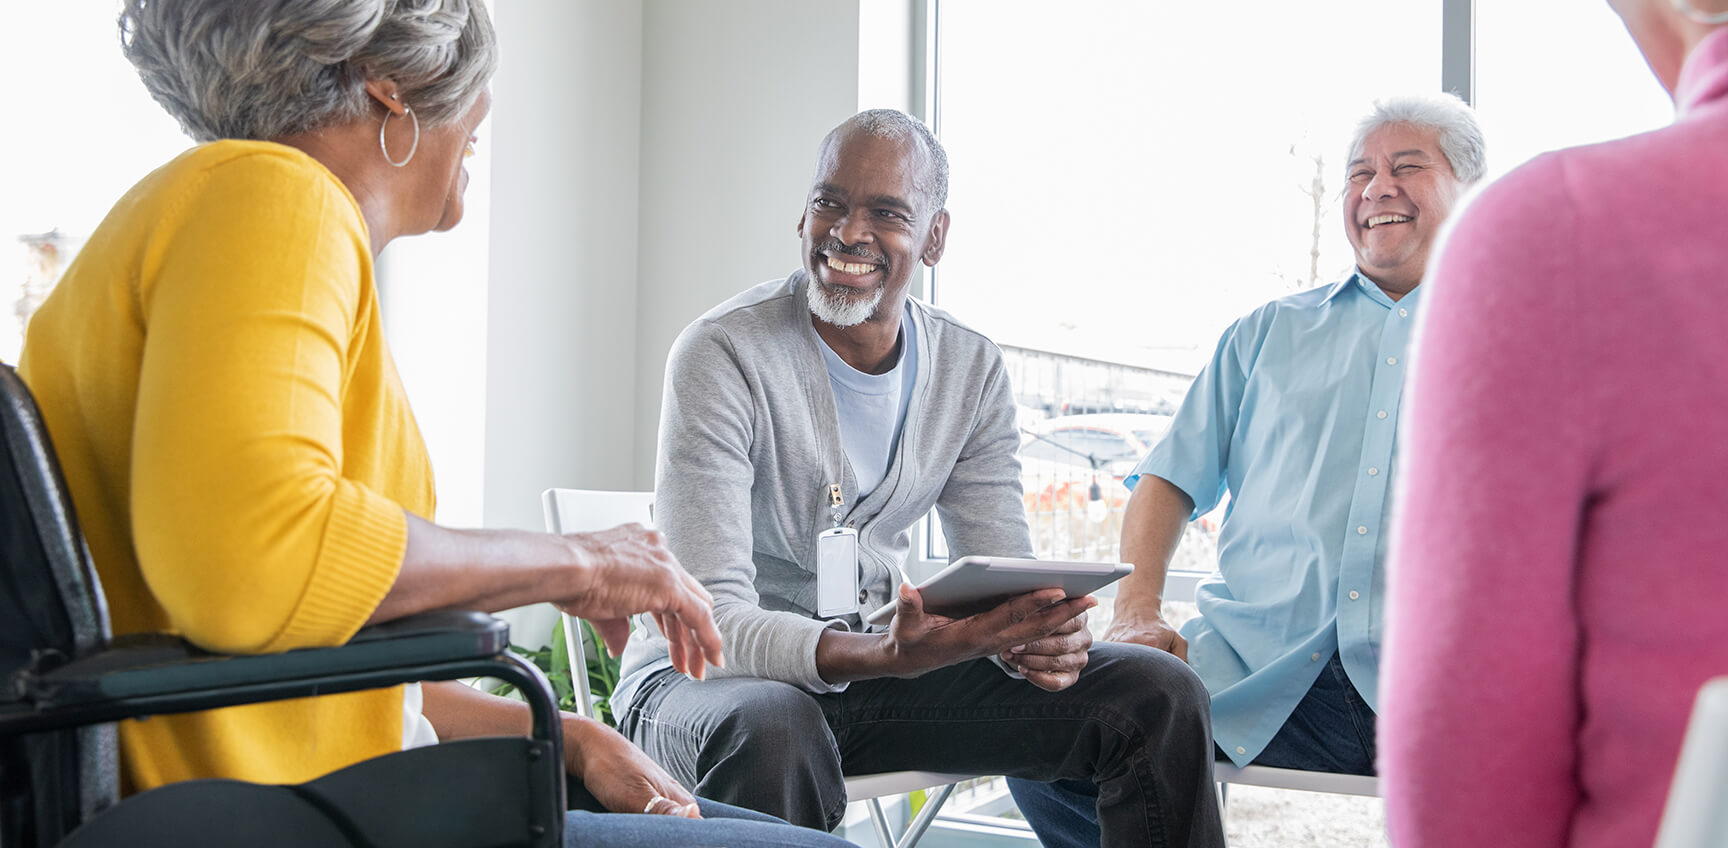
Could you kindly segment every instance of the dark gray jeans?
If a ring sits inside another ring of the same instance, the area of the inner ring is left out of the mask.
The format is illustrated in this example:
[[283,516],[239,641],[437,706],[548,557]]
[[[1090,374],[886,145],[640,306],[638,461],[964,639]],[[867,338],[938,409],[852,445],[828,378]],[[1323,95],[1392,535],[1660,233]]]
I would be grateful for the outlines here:
[[1006,775],[1040,781],[1084,777],[1096,783],[1103,846],[1223,846],[1223,833],[1213,785],[1208,695],[1189,667],[1168,653],[1136,645],[1097,643],[1077,683],[1062,692],[1046,692],[980,659],[908,679],[856,681],[841,693],[813,694],[785,683],[748,677],[695,682],[669,670],[645,681],[619,728],[698,795],[774,815],[796,824],[830,830],[841,820],[847,799],[842,776],[901,770],[924,770]]

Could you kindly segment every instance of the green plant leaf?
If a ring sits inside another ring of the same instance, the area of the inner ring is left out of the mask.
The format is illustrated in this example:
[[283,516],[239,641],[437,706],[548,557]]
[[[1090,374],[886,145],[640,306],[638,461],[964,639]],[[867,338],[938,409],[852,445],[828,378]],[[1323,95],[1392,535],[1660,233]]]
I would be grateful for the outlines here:
[[610,700],[618,682],[621,660],[613,657],[606,651],[603,640],[590,622],[583,620],[582,625],[584,635],[585,651],[592,646],[591,657],[588,663],[588,679],[591,692],[595,699],[594,715],[609,726],[617,726],[611,707]]

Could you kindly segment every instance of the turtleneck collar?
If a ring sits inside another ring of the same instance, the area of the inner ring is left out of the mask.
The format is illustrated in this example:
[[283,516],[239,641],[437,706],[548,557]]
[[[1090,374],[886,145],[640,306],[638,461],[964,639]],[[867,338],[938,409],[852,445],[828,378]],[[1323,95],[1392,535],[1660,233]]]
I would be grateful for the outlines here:
[[1684,61],[1675,91],[1676,115],[1682,117],[1693,109],[1728,95],[1728,26],[1716,30],[1699,42]]

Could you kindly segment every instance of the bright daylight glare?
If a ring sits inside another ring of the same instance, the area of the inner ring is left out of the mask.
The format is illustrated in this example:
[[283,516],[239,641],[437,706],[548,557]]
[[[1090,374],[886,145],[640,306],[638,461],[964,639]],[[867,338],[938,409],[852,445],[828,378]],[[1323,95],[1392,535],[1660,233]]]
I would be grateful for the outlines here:
[[[1440,89],[1441,3],[1437,0],[1169,4],[1120,0],[1057,5],[1029,0],[946,0],[941,7],[938,129],[954,162],[950,206],[955,220],[935,288],[942,305],[1004,343],[1193,374],[1228,323],[1271,297],[1339,279],[1353,264],[1338,205],[1346,148],[1355,122],[1376,96]],[[1606,3],[1565,0],[1494,0],[1476,4],[1477,92],[1492,178],[1544,150],[1627,135],[1668,123],[1671,106]]]

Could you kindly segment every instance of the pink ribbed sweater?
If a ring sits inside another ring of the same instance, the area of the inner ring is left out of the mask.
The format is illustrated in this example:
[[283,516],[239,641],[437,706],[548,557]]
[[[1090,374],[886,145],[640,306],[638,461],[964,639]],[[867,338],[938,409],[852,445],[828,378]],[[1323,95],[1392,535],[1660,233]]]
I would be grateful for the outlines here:
[[1728,673],[1728,33],[1725,29],[1695,47],[1677,86],[1678,120],[1658,132],[1542,156],[1496,182],[1461,212],[1430,273],[1406,413],[1401,504],[1392,561],[1379,749],[1391,834],[1397,847],[1575,846],[1617,848],[1651,845],[1694,694],[1707,677]]

